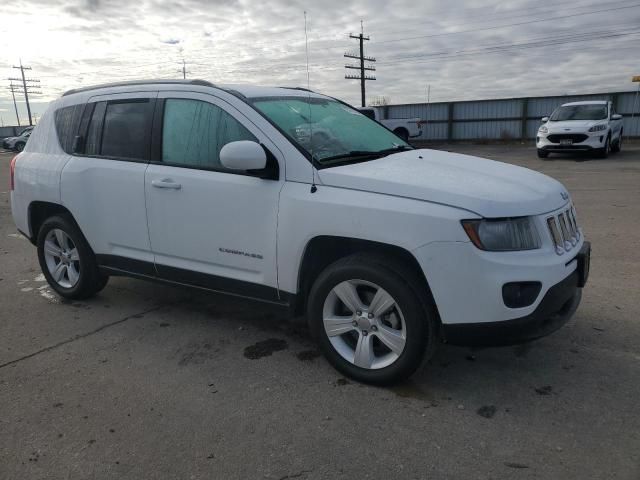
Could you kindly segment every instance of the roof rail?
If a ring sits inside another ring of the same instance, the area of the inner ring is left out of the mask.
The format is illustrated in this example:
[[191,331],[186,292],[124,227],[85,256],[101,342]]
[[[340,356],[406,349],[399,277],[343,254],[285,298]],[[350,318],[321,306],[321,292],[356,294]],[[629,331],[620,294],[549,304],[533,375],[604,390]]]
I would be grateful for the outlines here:
[[69,90],[63,93],[62,96],[67,96],[72,94],[94,90],[111,87],[145,85],[168,84],[194,85],[211,87],[215,87],[214,84],[205,80],[196,79],[192,80],[172,80],[156,79],[154,80],[139,80],[108,83],[74,89]]
[[304,87],[277,87],[280,88],[295,90],[304,91],[312,93],[317,93],[312,90]]

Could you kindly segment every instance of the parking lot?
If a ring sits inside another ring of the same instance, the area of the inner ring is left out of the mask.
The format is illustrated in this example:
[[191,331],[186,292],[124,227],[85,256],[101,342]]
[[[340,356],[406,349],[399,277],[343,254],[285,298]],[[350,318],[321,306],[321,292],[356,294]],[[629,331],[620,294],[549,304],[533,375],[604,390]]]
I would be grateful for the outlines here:
[[116,277],[96,299],[66,303],[51,293],[39,271],[35,248],[16,232],[11,217],[8,191],[10,154],[0,153],[0,479],[70,478],[281,479],[377,478],[482,479],[636,479],[640,478],[640,160],[640,145],[635,143],[607,159],[560,157],[540,161],[531,145],[446,145],[438,147],[534,168],[563,182],[573,195],[580,222],[593,247],[591,276],[577,314],[562,330],[529,345],[490,349],[471,349],[443,346],[429,364],[406,383],[390,388],[368,387],[340,377],[318,354],[300,322],[289,321],[278,310],[232,298]]

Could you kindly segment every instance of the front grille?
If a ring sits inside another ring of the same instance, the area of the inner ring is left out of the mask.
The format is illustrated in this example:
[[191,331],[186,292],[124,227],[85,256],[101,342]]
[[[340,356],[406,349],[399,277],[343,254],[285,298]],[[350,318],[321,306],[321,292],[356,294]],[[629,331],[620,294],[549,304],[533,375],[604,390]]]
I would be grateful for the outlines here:
[[588,138],[588,135],[582,134],[550,134],[547,138],[549,142],[556,143],[560,143],[561,140],[570,140],[574,143],[578,143],[582,142]]
[[579,241],[581,234],[580,230],[577,224],[576,217],[575,208],[571,206],[561,212],[547,218],[547,225],[557,253],[560,255],[567,251],[571,250]]

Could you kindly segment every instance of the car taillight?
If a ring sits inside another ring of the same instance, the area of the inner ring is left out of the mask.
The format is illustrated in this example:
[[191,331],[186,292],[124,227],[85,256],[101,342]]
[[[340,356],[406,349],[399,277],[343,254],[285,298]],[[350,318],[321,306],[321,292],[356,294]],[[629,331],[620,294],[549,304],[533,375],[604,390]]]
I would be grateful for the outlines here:
[[15,175],[15,166],[18,155],[17,155],[12,158],[12,159],[10,163],[10,190],[13,191],[14,189],[15,183],[14,179]]

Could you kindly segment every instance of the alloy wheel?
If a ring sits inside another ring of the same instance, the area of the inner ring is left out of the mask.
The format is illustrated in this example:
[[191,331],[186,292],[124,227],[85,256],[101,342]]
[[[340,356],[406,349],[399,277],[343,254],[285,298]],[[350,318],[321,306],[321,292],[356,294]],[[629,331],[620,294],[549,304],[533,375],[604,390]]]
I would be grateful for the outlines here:
[[64,288],[73,288],[78,282],[80,275],[80,260],[78,250],[70,236],[60,229],[55,228],[48,232],[45,238],[44,249],[44,256],[48,271],[54,281],[60,286]]
[[341,282],[330,291],[325,300],[323,307],[323,320],[324,330],[332,346],[344,359],[358,367],[365,369],[381,369],[394,363],[403,353],[407,339],[406,324],[401,310],[395,299],[379,285],[367,281],[354,279]]

